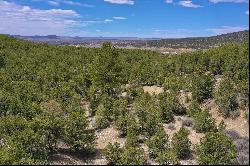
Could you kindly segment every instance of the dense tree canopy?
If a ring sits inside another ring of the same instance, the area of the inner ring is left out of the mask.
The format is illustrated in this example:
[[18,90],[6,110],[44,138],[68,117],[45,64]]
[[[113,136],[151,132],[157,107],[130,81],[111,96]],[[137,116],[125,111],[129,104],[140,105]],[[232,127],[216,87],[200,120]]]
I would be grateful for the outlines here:
[[[238,45],[232,44],[217,48],[209,49],[203,52],[186,53],[175,56],[164,56],[156,52],[136,49],[117,49],[109,43],[105,43],[102,48],[81,48],[69,46],[53,46],[45,44],[36,44],[0,35],[0,164],[48,164],[50,155],[59,148],[58,144],[62,142],[66,144],[72,152],[91,153],[95,151],[95,129],[103,129],[112,125],[119,130],[122,136],[127,138],[125,147],[116,144],[107,146],[105,155],[108,161],[113,164],[146,164],[146,157],[143,150],[139,145],[143,141],[154,154],[154,159],[162,164],[177,164],[180,158],[185,158],[190,151],[190,143],[187,131],[183,128],[175,134],[171,143],[162,127],[162,123],[169,123],[174,121],[174,116],[181,116],[187,113],[190,117],[194,118],[196,130],[200,132],[210,132],[215,130],[214,122],[209,113],[200,109],[199,105],[206,100],[214,97],[220,108],[220,112],[228,116],[237,109],[240,104],[244,109],[248,111],[249,95],[249,63],[248,56],[249,48],[247,43]],[[210,148],[221,148],[234,146],[223,136],[215,134],[215,136],[206,136],[199,151],[203,154],[209,153]],[[193,100],[192,106],[187,109],[179,102],[179,97],[182,92],[192,92]],[[142,87],[156,85],[164,88],[164,93],[157,95],[151,95],[143,91]],[[227,159],[223,160],[222,156],[229,153],[218,154],[217,159],[211,162],[220,164],[229,163],[234,156],[234,149]],[[86,117],[88,111],[95,118],[94,129],[89,129],[89,123]],[[213,142],[216,138],[226,140],[222,147]],[[221,76],[223,80],[216,90],[215,82],[217,76]],[[89,109],[83,109],[82,101],[89,101]],[[200,163],[206,162],[210,163],[210,159],[200,157]],[[212,141],[212,147],[205,146]]]

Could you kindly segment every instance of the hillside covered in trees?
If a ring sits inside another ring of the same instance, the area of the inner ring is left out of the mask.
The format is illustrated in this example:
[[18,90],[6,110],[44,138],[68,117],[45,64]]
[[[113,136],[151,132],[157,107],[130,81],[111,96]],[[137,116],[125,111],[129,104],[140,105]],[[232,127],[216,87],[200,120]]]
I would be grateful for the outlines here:
[[[101,48],[89,48],[66,46],[53,46],[45,44],[37,44],[0,35],[0,161],[1,165],[23,164],[113,164],[117,165],[170,164],[199,164],[203,165],[228,164],[249,164],[249,135],[248,131],[249,97],[249,48],[248,43],[226,45],[221,47],[208,49],[204,52],[184,53],[177,56],[164,56],[156,52],[134,49],[117,49],[109,43],[104,43]],[[160,93],[147,93],[146,89],[154,87],[161,89]],[[211,104],[213,100],[216,107],[207,105]],[[111,137],[116,132],[117,136]],[[95,161],[101,159],[101,163]]]
[[151,47],[161,47],[180,48],[186,48],[201,49],[205,49],[213,47],[216,47],[231,43],[238,43],[247,42],[249,39],[249,31],[247,30],[243,31],[225,34],[209,37],[186,38],[180,39],[167,39],[157,40],[146,42],[147,45]]

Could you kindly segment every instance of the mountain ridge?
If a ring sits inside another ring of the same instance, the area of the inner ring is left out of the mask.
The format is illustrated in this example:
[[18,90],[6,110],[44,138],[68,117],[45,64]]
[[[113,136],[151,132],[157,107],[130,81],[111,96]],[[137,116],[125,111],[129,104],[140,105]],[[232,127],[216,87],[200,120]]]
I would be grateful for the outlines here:
[[241,43],[249,41],[249,30],[240,31],[236,32],[213,36],[207,37],[198,37],[176,38],[166,38],[168,39],[160,38],[149,38],[127,37],[80,37],[76,36],[74,37],[58,36],[54,35],[40,36],[28,36],[12,35],[8,35],[20,39],[29,40],[29,41],[46,43],[54,45],[78,45],[88,47],[98,47],[104,42],[112,42],[115,46],[120,47],[128,47],[145,48],[149,48],[154,47],[158,48],[162,47],[167,48],[172,48],[176,49],[180,48],[203,49],[211,48],[212,47],[217,47],[229,43]]

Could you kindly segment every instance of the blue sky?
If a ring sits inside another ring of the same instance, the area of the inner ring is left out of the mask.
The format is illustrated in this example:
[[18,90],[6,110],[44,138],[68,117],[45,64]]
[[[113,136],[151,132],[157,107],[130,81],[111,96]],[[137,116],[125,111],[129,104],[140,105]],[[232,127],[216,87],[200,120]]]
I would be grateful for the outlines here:
[[4,34],[27,35],[49,35],[72,36],[90,36],[135,37],[149,37],[172,38],[188,37],[205,36],[209,36],[237,31],[242,30],[249,29],[249,0],[0,0],[0,33]]

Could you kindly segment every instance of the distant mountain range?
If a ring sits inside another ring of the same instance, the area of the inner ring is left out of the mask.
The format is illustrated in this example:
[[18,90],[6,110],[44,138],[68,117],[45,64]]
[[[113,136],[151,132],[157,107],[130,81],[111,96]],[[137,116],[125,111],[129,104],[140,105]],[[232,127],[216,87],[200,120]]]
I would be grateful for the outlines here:
[[108,41],[119,47],[133,47],[142,48],[155,47],[160,48],[158,47],[173,48],[185,48],[200,49],[204,49],[212,47],[217,47],[224,44],[229,43],[237,43],[248,42],[249,38],[249,30],[244,30],[246,31],[241,31],[237,32],[214,36],[210,37],[195,37],[185,38],[171,39],[149,38],[125,37],[65,37],[53,35],[43,36],[31,36],[9,35],[19,39],[29,40],[35,42],[42,42],[55,45],[79,45],[89,47],[98,47],[104,42]]

